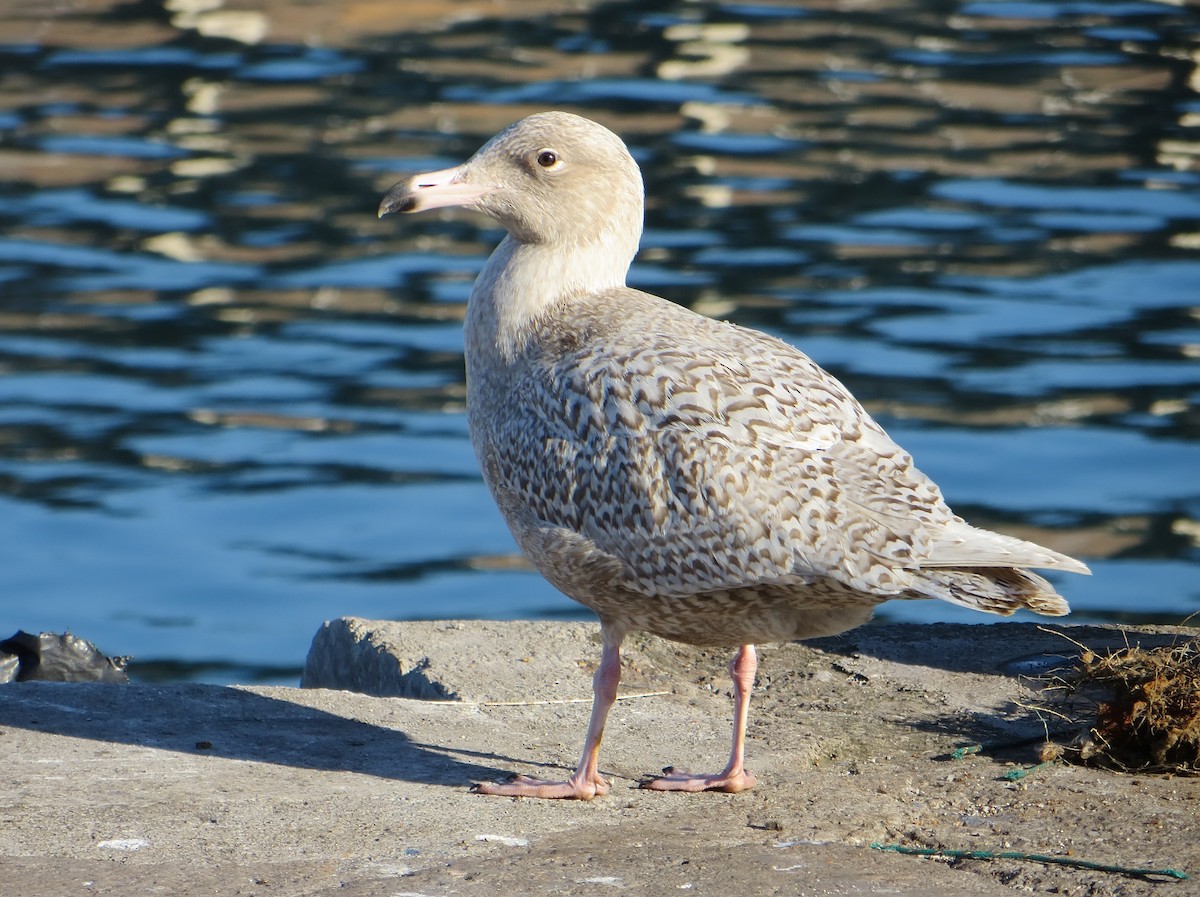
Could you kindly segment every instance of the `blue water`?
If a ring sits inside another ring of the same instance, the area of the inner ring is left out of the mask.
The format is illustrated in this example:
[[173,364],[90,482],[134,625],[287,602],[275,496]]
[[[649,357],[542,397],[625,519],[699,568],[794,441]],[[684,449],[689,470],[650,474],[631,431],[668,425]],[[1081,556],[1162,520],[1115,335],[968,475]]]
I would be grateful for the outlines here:
[[[407,11],[392,33],[353,31],[353,14],[331,25],[318,4],[272,5],[267,38],[198,33],[187,19],[114,3],[66,24],[52,8],[40,28],[0,9],[0,273],[0,632],[73,629],[109,653],[134,655],[135,676],[206,681],[294,682],[311,637],[325,618],[347,614],[386,618],[588,618],[523,564],[480,479],[465,428],[461,317],[472,279],[500,235],[493,223],[455,212],[377,222],[380,194],[404,174],[454,165],[504,124],[539,108],[567,108],[602,120],[625,136],[648,180],[647,232],[630,283],[795,342],[846,382],[970,519],[1047,543],[1087,560],[1095,576],[1055,578],[1081,621],[1178,622],[1200,610],[1200,129],[1191,48],[1200,34],[1200,12],[1167,3],[982,2],[839,11],[796,4],[609,3],[593,14],[438,22]],[[989,618],[940,603],[887,604],[885,619],[983,621]]]

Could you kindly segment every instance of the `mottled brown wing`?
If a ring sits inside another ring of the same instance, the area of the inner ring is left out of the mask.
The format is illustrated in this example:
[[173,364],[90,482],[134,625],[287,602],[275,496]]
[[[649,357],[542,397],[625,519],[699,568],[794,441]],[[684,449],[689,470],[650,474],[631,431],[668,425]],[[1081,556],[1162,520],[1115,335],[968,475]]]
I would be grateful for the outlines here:
[[[799,351],[762,334],[699,318],[685,348],[656,333],[658,308],[633,309],[620,332],[581,342],[523,384],[523,405],[529,413],[497,442],[510,485],[540,520],[579,534],[627,566],[632,585],[649,594],[687,594],[764,583],[805,582],[828,575],[865,591],[895,592],[904,587],[913,556],[927,549],[925,528],[953,518],[938,492],[840,384]],[[619,336],[632,330],[639,338],[622,342]]]

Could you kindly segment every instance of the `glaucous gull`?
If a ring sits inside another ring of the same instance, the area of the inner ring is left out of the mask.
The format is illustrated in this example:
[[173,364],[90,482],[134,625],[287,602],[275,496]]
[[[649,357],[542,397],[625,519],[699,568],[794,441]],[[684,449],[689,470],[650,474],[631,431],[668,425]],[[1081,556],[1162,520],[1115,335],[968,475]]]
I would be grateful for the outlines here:
[[951,511],[941,493],[838,380],[793,346],[763,333],[701,316],[669,301],[625,286],[627,270],[638,248],[643,219],[643,185],[638,166],[616,134],[587,119],[560,111],[531,115],[501,132],[459,167],[414,176],[388,190],[378,214],[460,206],[488,214],[508,231],[475,281],[465,316],[467,407],[471,440],[486,482],[523,553],[555,587],[598,614],[603,639],[591,717],[578,769],[564,782],[521,777],[476,786],[483,794],[588,799],[611,789],[597,765],[605,719],[617,695],[622,639],[636,629],[693,645],[740,646],[730,665],[734,691],[733,745],[727,766],[712,776],[667,769],[641,786],[659,790],[739,792],[756,783],[744,766],[744,734],[757,663],[754,644],[835,634],[864,623],[883,600],[935,598],[998,615],[1025,608],[1050,616],[1068,613],[1067,603],[1032,567],[1087,573],[1085,564],[1039,545],[973,527]]

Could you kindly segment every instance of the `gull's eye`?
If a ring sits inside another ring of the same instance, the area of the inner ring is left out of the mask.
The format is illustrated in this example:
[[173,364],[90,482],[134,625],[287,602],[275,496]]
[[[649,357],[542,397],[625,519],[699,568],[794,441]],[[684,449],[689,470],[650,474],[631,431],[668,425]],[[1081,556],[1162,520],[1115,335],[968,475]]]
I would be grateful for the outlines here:
[[544,168],[549,169],[553,168],[559,165],[560,160],[558,154],[554,151],[550,149],[543,149],[538,152],[536,159],[538,165]]

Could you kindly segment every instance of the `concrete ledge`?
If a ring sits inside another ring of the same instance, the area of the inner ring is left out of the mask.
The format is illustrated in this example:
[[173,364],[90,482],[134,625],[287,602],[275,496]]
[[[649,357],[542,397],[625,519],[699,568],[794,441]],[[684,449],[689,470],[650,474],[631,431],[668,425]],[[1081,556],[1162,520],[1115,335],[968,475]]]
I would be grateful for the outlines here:
[[599,651],[598,628],[595,624],[534,622],[521,624],[447,621],[402,623],[346,617],[325,622],[316,634],[306,660],[300,687],[345,689],[377,696],[440,700],[505,701],[516,695],[529,700],[551,700],[565,697],[564,683],[579,666],[593,668]]
[[[1013,859],[954,862],[897,856],[869,849],[871,841],[975,850],[1012,850],[1200,872],[1200,788],[1193,779],[1134,776],[1057,765],[1014,783],[1000,777],[1015,764],[1030,764],[1042,723],[1026,708],[1038,695],[1017,673],[1037,669],[1042,655],[1072,653],[1070,638],[1099,649],[1132,638],[1148,646],[1175,638],[1175,631],[1033,626],[868,626],[832,640],[764,648],[747,748],[760,787],[741,795],[667,795],[639,791],[635,780],[667,763],[701,769],[723,761],[730,732],[725,652],[697,650],[647,637],[632,638],[625,653],[623,695],[610,719],[601,766],[615,782],[610,796],[585,804],[507,800],[473,795],[466,786],[513,771],[564,775],[576,761],[589,709],[596,627],[582,624],[444,623],[402,624],[344,620],[323,627],[313,681],[442,696],[437,701],[378,697],[327,689],[19,683],[0,687],[0,877],[4,892],[32,897],[80,894],[436,895],[509,894],[830,894],[995,895],[1021,892],[1102,895],[1184,893],[1184,886]],[[991,746],[984,753],[953,762],[949,751],[971,741]],[[338,643],[357,661],[336,658]]]

